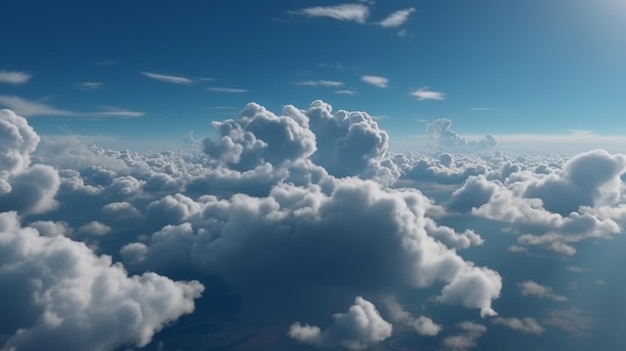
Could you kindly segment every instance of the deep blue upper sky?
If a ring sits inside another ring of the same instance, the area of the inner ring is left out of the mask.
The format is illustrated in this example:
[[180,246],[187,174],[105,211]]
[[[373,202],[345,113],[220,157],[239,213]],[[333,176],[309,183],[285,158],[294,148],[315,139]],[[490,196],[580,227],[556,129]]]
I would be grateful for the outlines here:
[[[381,119],[379,123],[394,136],[404,137],[422,132],[420,121],[446,117],[454,121],[455,128],[467,134],[494,134],[561,133],[568,130],[591,130],[603,134],[620,134],[626,129],[620,124],[626,113],[626,2],[619,0],[536,0],[514,1],[491,0],[385,1],[254,1],[248,0],[176,1],[46,1],[24,0],[1,2],[0,41],[0,104],[28,116],[40,134],[73,133],[87,135],[104,135],[145,140],[179,140],[191,129],[199,135],[210,133],[209,121],[231,117],[248,102],[255,101],[278,113],[285,103],[304,108],[319,97],[342,109],[363,110]],[[374,79],[367,83],[363,76],[386,77],[387,83]],[[422,88],[422,100],[411,94]],[[395,21],[387,17],[400,10]],[[352,6],[329,8],[345,3]]]

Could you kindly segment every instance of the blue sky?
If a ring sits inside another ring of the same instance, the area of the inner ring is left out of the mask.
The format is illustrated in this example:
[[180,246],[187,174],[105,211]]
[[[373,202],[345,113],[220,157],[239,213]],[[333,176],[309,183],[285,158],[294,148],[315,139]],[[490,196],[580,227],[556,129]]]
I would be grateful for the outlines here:
[[191,129],[199,136],[211,133],[210,121],[233,117],[248,102],[255,101],[277,112],[288,103],[305,109],[315,99],[324,99],[336,108],[366,111],[379,119],[380,126],[411,149],[411,137],[423,132],[424,122],[443,117],[452,119],[455,129],[466,134],[566,134],[571,130],[592,131],[597,134],[622,134],[625,129],[621,124],[626,112],[626,49],[622,33],[626,33],[626,2],[618,0],[438,1],[268,1],[153,1],[149,3],[120,1],[72,1],[50,2],[26,0],[1,3],[0,12],[7,14],[0,25],[0,46],[4,48],[0,62],[0,104],[26,115],[40,134],[108,135],[123,140],[141,140],[151,143],[181,140]]

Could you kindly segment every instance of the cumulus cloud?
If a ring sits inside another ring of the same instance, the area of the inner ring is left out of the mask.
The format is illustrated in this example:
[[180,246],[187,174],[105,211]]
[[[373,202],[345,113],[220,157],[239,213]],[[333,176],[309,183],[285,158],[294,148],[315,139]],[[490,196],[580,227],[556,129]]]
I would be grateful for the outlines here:
[[346,313],[338,313],[333,316],[333,324],[328,327],[323,331],[318,326],[303,325],[298,322],[292,324],[289,330],[289,336],[303,343],[324,347],[329,347],[340,346],[352,350],[362,350],[375,343],[380,342],[391,336],[393,329],[392,325],[382,318],[374,305],[361,297],[356,297],[355,302]]
[[0,110],[0,175],[15,174],[23,170],[31,164],[30,154],[34,152],[40,139],[37,134],[24,118],[9,110]]
[[360,4],[339,4],[341,5],[310,7],[292,11],[289,13],[311,17],[325,17],[343,21],[362,23],[365,23],[369,15],[369,9],[366,5]]
[[431,141],[433,147],[437,150],[449,150],[461,152],[466,151],[473,151],[488,150],[494,147],[497,143],[493,136],[487,135],[482,139],[478,141],[471,141],[462,136],[450,129],[452,121],[446,118],[441,118],[429,123],[426,127],[426,133]]
[[[157,266],[164,259],[163,250],[170,251],[169,262],[191,265],[202,271],[223,276],[226,282],[241,292],[254,291],[260,293],[270,280],[271,290],[287,292],[299,286],[306,286],[314,290],[322,286],[333,286],[340,290],[362,293],[392,293],[401,286],[417,288],[429,286],[439,281],[446,283],[437,301],[479,310],[482,316],[496,315],[490,303],[500,295],[501,277],[494,271],[463,260],[455,251],[429,235],[431,225],[425,217],[430,202],[417,191],[384,189],[375,182],[346,178],[327,185],[325,191],[319,186],[300,187],[283,184],[274,187],[267,198],[257,198],[239,194],[227,199],[218,199],[212,196],[203,197],[199,202],[180,196],[159,204],[157,208],[168,208],[167,213],[159,209],[154,217],[163,220],[160,225],[168,221],[163,214],[168,213],[176,226],[164,228],[161,234],[152,236],[147,244],[131,245],[124,249],[127,261],[146,262],[148,267]],[[180,250],[172,250],[173,241],[185,248]],[[150,218],[153,205],[149,205],[147,214]],[[289,267],[299,267],[296,273]]]
[[186,77],[166,74],[150,72],[141,72],[141,74],[149,78],[159,81],[173,84],[184,85],[189,85],[193,83],[192,79]]
[[527,296],[535,297],[541,299],[548,299],[556,301],[563,302],[568,300],[567,298],[561,295],[556,294],[550,287],[544,286],[532,281],[526,281],[519,284],[518,286],[522,295]]
[[387,88],[389,83],[389,82],[388,78],[380,76],[370,75],[365,75],[361,77],[361,81],[367,84],[375,86],[381,88]]
[[41,139],[24,118],[9,110],[0,110],[0,211],[16,210],[24,214],[31,214],[42,213],[58,205],[54,198],[60,186],[60,179],[56,170],[49,166],[43,165],[31,165],[31,156]]
[[407,22],[410,15],[412,13],[416,10],[413,7],[405,9],[396,11],[378,23],[381,26],[387,28],[391,28],[400,26]]
[[502,167],[499,172],[493,174],[496,179],[479,178],[471,178],[458,190],[454,193],[448,207],[453,210],[469,212],[475,215],[510,224],[513,232],[518,235],[518,244],[528,246],[537,246],[566,255],[573,255],[577,252],[574,243],[591,238],[607,238],[619,233],[626,218],[621,203],[623,198],[621,177],[626,167],[624,155],[612,155],[602,150],[595,150],[564,159],[551,167],[542,164],[523,170],[514,166]]
[[517,318],[507,318],[497,317],[492,320],[494,324],[498,325],[502,325],[514,330],[518,331],[522,333],[540,335],[546,330],[533,318],[525,318],[521,319]]
[[446,95],[442,92],[431,90],[427,87],[422,87],[412,92],[411,95],[415,97],[420,101],[429,100],[444,100]]
[[31,75],[27,73],[19,71],[12,71],[0,70],[0,83],[12,84],[14,85],[23,84],[29,81],[31,77]]
[[197,282],[176,282],[153,273],[146,273],[140,276],[128,276],[121,264],[113,264],[108,256],[97,256],[84,245],[61,235],[41,236],[35,228],[22,228],[15,212],[0,212],[0,284],[13,288],[0,290],[0,305],[5,316],[12,316],[0,320],[0,333],[10,336],[4,341],[3,350],[39,350],[43,348],[51,350],[81,349],[86,350],[108,350],[121,345],[134,345],[140,347],[147,345],[155,334],[167,324],[194,310],[194,301],[203,291],[203,286]]

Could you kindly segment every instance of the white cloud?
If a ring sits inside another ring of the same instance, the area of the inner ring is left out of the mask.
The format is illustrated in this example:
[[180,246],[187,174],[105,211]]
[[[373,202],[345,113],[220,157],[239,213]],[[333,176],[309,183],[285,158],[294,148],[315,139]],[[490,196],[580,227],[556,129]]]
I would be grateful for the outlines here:
[[536,297],[540,299],[550,299],[556,301],[563,302],[568,300],[566,297],[556,294],[550,287],[544,286],[532,281],[526,281],[518,285],[521,293],[524,296],[529,296]]
[[353,96],[358,94],[358,92],[354,90],[335,90],[337,91],[333,91],[337,94],[344,95],[348,95]]
[[415,12],[415,8],[410,8],[400,10],[393,13],[378,23],[381,26],[387,28],[391,28],[400,26],[406,23],[411,13]]
[[389,81],[387,78],[380,76],[369,75],[365,75],[361,77],[361,80],[365,83],[381,88],[387,88],[388,86]]
[[340,87],[344,85],[344,83],[338,81],[326,80],[308,80],[304,81],[296,82],[295,85],[304,86],[312,86],[331,87]]
[[429,100],[444,100],[446,96],[443,92],[440,92],[431,90],[427,87],[422,87],[412,92],[411,95],[415,97],[420,101]]
[[10,330],[0,345],[3,349],[30,351],[46,349],[55,350],[68,350],[73,349],[103,351],[126,345],[142,347],[150,342],[154,334],[183,315],[193,312],[195,299],[202,294],[204,287],[198,282],[176,282],[153,273],[145,273],[139,276],[129,276],[121,264],[114,264],[109,256],[97,256],[85,245],[60,235],[42,236],[33,228],[22,228],[15,212],[0,213],[0,255],[5,263],[0,273],[0,285],[15,287],[0,292],[0,307],[4,315],[12,318],[2,318],[4,330]]
[[435,149],[434,151],[455,151],[459,152],[476,151],[482,151],[490,149],[496,146],[497,142],[493,136],[487,135],[477,141],[469,140],[457,133],[451,129],[452,121],[446,118],[441,118],[429,123],[426,127],[426,133],[429,137],[432,143],[431,147]]
[[10,71],[0,70],[0,83],[13,84],[15,85],[27,83],[31,77],[31,75],[27,73],[18,71]]
[[130,110],[121,108],[113,107],[106,107],[100,112],[93,113],[94,116],[109,117],[131,118],[135,118],[144,116],[146,114],[143,112]]
[[96,221],[93,221],[86,224],[85,224],[78,229],[78,233],[84,235],[92,235],[97,236],[104,235],[108,234],[111,231],[111,227],[108,226],[100,222]]
[[27,100],[20,97],[14,96],[0,95],[0,105],[12,110],[18,114],[25,117],[44,116],[77,116],[81,114],[71,111],[59,109],[43,103]]
[[357,297],[354,303],[349,309],[347,313],[338,313],[333,315],[333,324],[323,331],[318,326],[302,325],[298,322],[291,325],[289,332],[289,336],[301,342],[322,347],[333,347],[340,346],[352,350],[362,350],[367,348],[371,345],[382,341],[391,336],[393,329],[392,325],[382,318],[374,305],[361,297]]
[[87,91],[101,89],[104,85],[104,83],[100,82],[81,82],[77,84],[78,89]]
[[325,6],[313,7],[292,11],[290,13],[298,15],[302,15],[310,17],[324,17],[331,18],[342,21],[347,21],[361,23],[365,23],[365,22],[369,15],[369,11],[368,7],[362,4],[339,4],[341,5],[329,6]]
[[208,91],[223,93],[244,93],[248,91],[249,90],[239,88],[219,87],[212,87],[207,89],[210,90]]
[[188,85],[193,83],[192,79],[186,77],[164,74],[149,72],[140,72],[145,76],[152,79],[168,83],[182,85]]

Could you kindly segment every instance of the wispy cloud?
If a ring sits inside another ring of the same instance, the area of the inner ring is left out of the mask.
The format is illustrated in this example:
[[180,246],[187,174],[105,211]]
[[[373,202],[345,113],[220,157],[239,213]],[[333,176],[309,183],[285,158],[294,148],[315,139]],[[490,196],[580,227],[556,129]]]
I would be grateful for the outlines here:
[[149,72],[140,72],[145,76],[155,80],[173,84],[186,85],[192,84],[193,80],[189,78],[180,76],[171,75]]
[[136,111],[129,110],[115,107],[106,107],[100,112],[93,113],[94,116],[105,117],[131,118],[136,118],[144,116],[145,114],[144,112]]
[[301,15],[312,17],[324,17],[331,18],[342,21],[347,21],[361,23],[365,23],[369,15],[369,10],[367,6],[362,4],[339,4],[341,5],[329,6],[322,6],[306,8],[289,12],[292,14]]
[[378,23],[381,26],[387,28],[391,28],[400,26],[406,23],[411,13],[415,12],[415,8],[410,8],[400,10],[393,13]]
[[46,104],[34,101],[31,101],[15,96],[0,95],[0,105],[4,107],[12,110],[19,115],[24,117],[45,116],[77,116],[79,113],[71,111],[59,109]]
[[361,80],[365,83],[382,88],[387,88],[388,86],[389,80],[386,78],[381,76],[365,75],[361,77]]
[[338,81],[324,80],[308,80],[304,81],[296,82],[295,85],[304,86],[313,86],[318,87],[316,86],[325,87],[340,87],[344,85],[344,83]]
[[237,88],[221,87],[210,87],[212,88],[208,88],[208,90],[213,92],[228,93],[244,93],[248,91],[249,90]]
[[351,95],[351,96],[359,94],[357,93],[359,92],[352,90],[338,90],[334,91],[336,94],[345,95]]
[[79,112],[61,109],[52,106],[41,102],[28,100],[15,96],[0,95],[0,107],[7,108],[24,117],[51,116],[74,117],[92,117],[101,118],[105,117],[112,118],[135,118],[145,116],[144,112],[133,111],[115,107],[104,107],[98,112]]
[[104,83],[100,82],[78,82],[77,85],[78,89],[86,91],[88,91],[100,89],[104,86]]
[[10,71],[0,70],[0,83],[12,84],[16,85],[19,84],[23,84],[27,82],[31,77],[31,75],[24,72],[16,71]]
[[526,281],[518,285],[521,293],[524,296],[531,296],[536,297],[540,299],[550,299],[556,301],[565,301],[569,300],[566,297],[556,294],[550,287],[544,286],[532,281]]
[[419,89],[418,89],[411,93],[411,95],[415,97],[419,100],[421,101],[426,100],[444,100],[446,95],[442,92],[435,91],[431,90],[427,87],[423,87]]
[[491,111],[495,110],[493,108],[485,107],[473,107],[469,108],[469,110],[476,111]]

